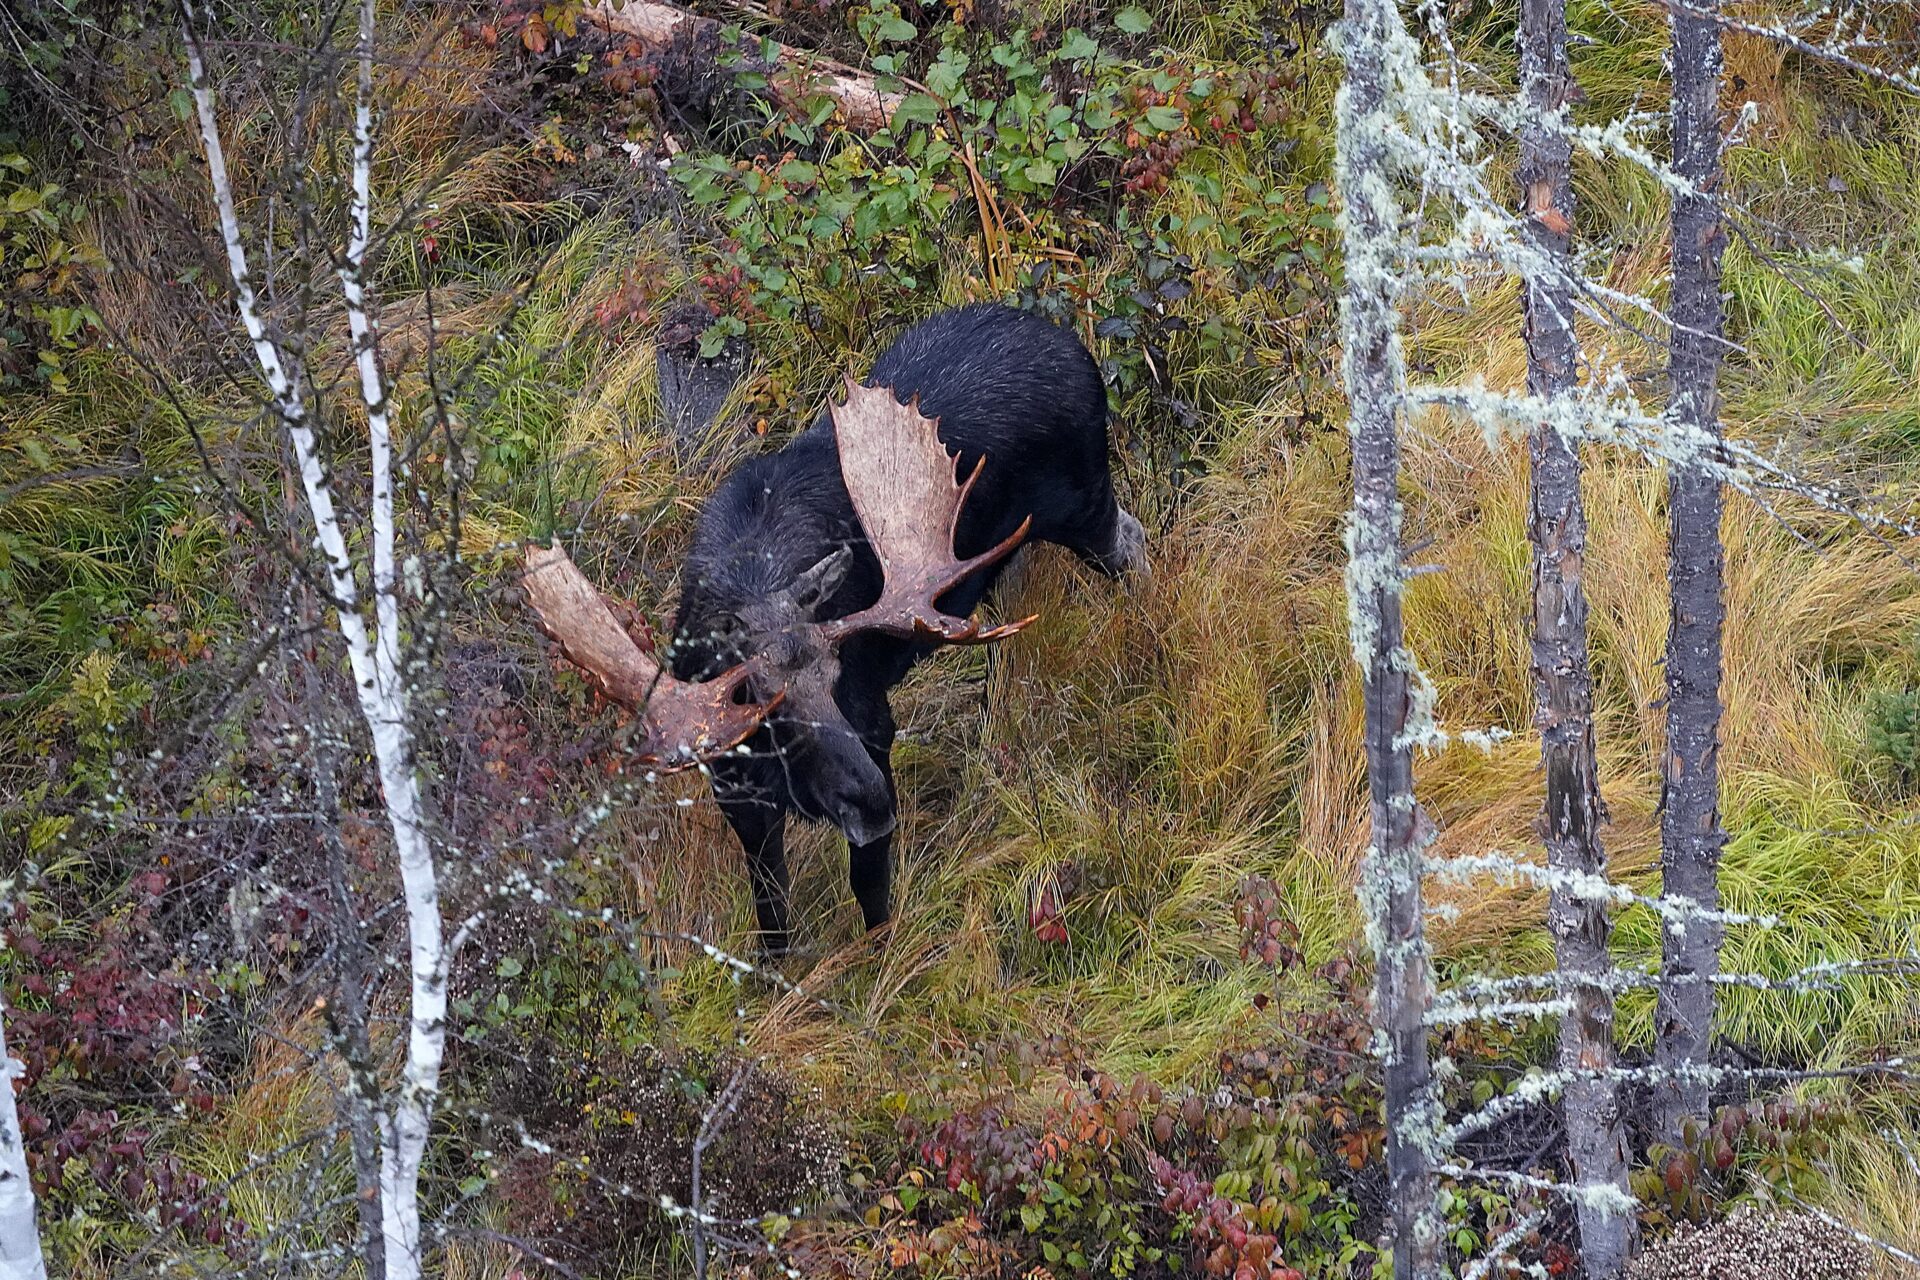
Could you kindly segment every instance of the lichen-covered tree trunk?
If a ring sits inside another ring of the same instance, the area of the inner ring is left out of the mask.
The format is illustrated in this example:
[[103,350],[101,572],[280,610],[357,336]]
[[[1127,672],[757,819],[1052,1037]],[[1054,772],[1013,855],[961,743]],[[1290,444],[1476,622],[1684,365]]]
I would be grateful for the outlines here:
[[[1531,656],[1546,794],[1541,829],[1552,871],[1602,877],[1607,867],[1599,830],[1606,817],[1598,783],[1583,573],[1585,528],[1578,449],[1544,422],[1532,429],[1529,533],[1533,548],[1533,620]],[[1633,1217],[1618,1210],[1627,1193],[1627,1154],[1616,1084],[1609,1074],[1614,1064],[1614,1005],[1608,985],[1610,924],[1605,903],[1573,893],[1556,878],[1548,916],[1559,972],[1572,1008],[1561,1017],[1558,1066],[1570,1078],[1561,1096],[1574,1182],[1583,1190],[1575,1202],[1586,1274],[1594,1280],[1613,1280],[1630,1259]],[[1536,274],[1523,288],[1529,393],[1548,399],[1574,389],[1578,373],[1569,252],[1574,211],[1568,136],[1553,123],[1562,118],[1571,93],[1564,0],[1523,0],[1520,19],[1520,87],[1532,121],[1522,132],[1519,179],[1533,245],[1562,268],[1558,274]]]
[[1403,642],[1402,509],[1398,498],[1399,422],[1405,396],[1398,309],[1402,290],[1401,203],[1392,182],[1385,118],[1391,58],[1412,56],[1393,0],[1348,0],[1338,47],[1346,67],[1337,105],[1336,168],[1341,197],[1347,280],[1342,304],[1343,376],[1349,403],[1354,495],[1348,538],[1348,608],[1353,655],[1363,674],[1371,831],[1361,893],[1376,964],[1374,1021],[1382,1034],[1392,1252],[1396,1277],[1419,1280],[1437,1276],[1438,1228],[1433,1216],[1435,1185],[1431,1148],[1437,1125],[1431,1090],[1425,1023],[1431,987],[1422,902],[1422,851],[1428,835],[1414,795],[1411,734],[1413,664]]
[[[1669,578],[1671,619],[1666,659],[1667,727],[1661,824],[1664,897],[1711,910],[1718,907],[1717,869],[1725,836],[1720,826],[1718,771],[1723,606],[1720,480],[1703,466],[1674,463],[1669,481]],[[1715,204],[1723,141],[1719,96],[1723,65],[1720,28],[1715,18],[1677,8],[1672,11],[1672,138],[1675,172],[1690,190],[1674,197],[1672,216],[1672,279],[1669,418],[1676,430],[1696,442],[1682,457],[1718,439],[1717,379],[1722,345],[1720,258],[1725,236]],[[1721,929],[1716,919],[1664,916],[1662,969],[1656,1010],[1656,1065],[1662,1070],[1653,1097],[1658,1130],[1667,1142],[1678,1146],[1687,1120],[1706,1117],[1709,1089],[1698,1071],[1708,1063]]]

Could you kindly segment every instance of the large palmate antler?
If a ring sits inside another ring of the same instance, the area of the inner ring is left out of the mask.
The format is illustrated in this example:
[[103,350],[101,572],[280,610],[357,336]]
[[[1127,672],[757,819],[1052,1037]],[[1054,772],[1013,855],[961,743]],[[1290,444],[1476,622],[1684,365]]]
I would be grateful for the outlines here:
[[523,582],[544,631],[559,643],[566,658],[589,674],[606,697],[637,714],[641,736],[638,754],[643,762],[668,771],[682,769],[733,748],[750,736],[782,698],[778,692],[765,703],[735,702],[735,692],[752,671],[752,662],[739,664],[713,680],[696,684],[677,680],[620,625],[608,603],[563,550],[529,546]]
[[991,642],[1014,634],[1035,620],[1035,616],[983,630],[977,622],[941,611],[935,601],[965,577],[1008,556],[1029,533],[1031,515],[1005,540],[982,554],[961,561],[954,551],[954,537],[961,511],[986,461],[983,455],[965,480],[958,482],[956,461],[936,435],[937,421],[920,414],[917,399],[903,405],[890,389],[862,387],[848,378],[846,403],[832,407],[842,476],[865,534],[884,569],[882,598],[867,610],[823,625],[828,640],[838,642],[865,630],[954,644]]
[[[855,615],[803,628],[830,647],[864,631],[956,644],[989,642],[1010,636],[1034,621],[1033,617],[989,628],[939,609],[938,598],[968,575],[1007,557],[1029,533],[1031,516],[998,546],[962,561],[952,547],[957,520],[985,460],[983,456],[964,482],[956,481],[956,462],[937,437],[936,423],[886,389],[865,388],[849,379],[847,401],[833,408],[842,475],[861,525],[884,570],[882,598]],[[736,701],[736,693],[749,676],[765,668],[752,656],[709,682],[677,681],[630,635],[606,600],[561,548],[528,547],[523,582],[544,631],[559,643],[566,658],[589,674],[606,697],[632,710],[639,719],[641,761],[665,771],[685,768],[733,749],[753,733],[785,696],[780,691],[764,702]]]

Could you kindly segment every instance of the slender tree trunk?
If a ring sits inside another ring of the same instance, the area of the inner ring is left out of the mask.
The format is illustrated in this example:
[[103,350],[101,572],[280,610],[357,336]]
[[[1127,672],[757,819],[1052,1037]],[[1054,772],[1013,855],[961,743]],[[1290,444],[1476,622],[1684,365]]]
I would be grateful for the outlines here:
[[35,1198],[32,1189],[15,1095],[13,1061],[7,1053],[3,1017],[0,1013],[0,1276],[8,1280],[45,1280],[46,1274],[37,1227]]
[[380,1194],[385,1280],[416,1280],[423,1273],[424,1247],[418,1185],[439,1089],[447,1016],[447,960],[424,791],[415,763],[408,677],[401,664],[399,590],[396,574],[389,405],[378,362],[377,333],[365,293],[365,257],[370,244],[371,82],[374,0],[360,4],[358,93],[355,112],[350,237],[340,275],[367,416],[370,452],[371,570],[374,620],[369,628],[328,472],[304,395],[297,353],[289,353],[269,332],[255,294],[191,1],[180,0],[190,80],[236,306],[297,462],[317,545],[324,555],[339,634],[345,644],[360,709],[370,736],[400,876],[408,927],[410,996],[407,1049],[398,1086],[378,1114],[381,1142]]
[[1414,796],[1411,739],[1413,663],[1403,644],[1402,510],[1398,496],[1400,415],[1404,399],[1404,371],[1399,343],[1402,213],[1390,170],[1385,119],[1391,59],[1416,57],[1392,0],[1348,0],[1338,47],[1346,70],[1338,100],[1336,167],[1341,194],[1347,280],[1342,306],[1343,374],[1350,407],[1354,501],[1348,534],[1350,639],[1364,682],[1371,835],[1361,893],[1376,964],[1374,1021],[1382,1034],[1393,1271],[1402,1280],[1425,1280],[1438,1275],[1438,1227],[1433,1217],[1435,1181],[1431,1151],[1438,1120],[1431,1090],[1425,1023],[1431,989],[1422,900],[1422,853],[1429,835]]
[[[1666,654],[1667,728],[1662,809],[1663,896],[1711,909],[1718,906],[1717,868],[1725,837],[1720,825],[1718,771],[1723,603],[1722,495],[1718,479],[1704,468],[1675,462],[1669,472],[1671,630]],[[1717,382],[1723,330],[1719,264],[1725,236],[1715,204],[1723,139],[1719,98],[1723,65],[1720,28],[1716,20],[1676,9],[1671,13],[1674,170],[1694,193],[1675,195],[1672,214],[1672,279],[1669,416],[1676,429],[1705,445],[1719,439]],[[1691,1074],[1708,1063],[1713,1025],[1713,977],[1718,970],[1721,927],[1715,920],[1668,918],[1663,926],[1662,974],[1657,998],[1655,1115],[1662,1140],[1678,1146],[1689,1121],[1705,1121],[1709,1099],[1707,1083]]]
[[[1583,573],[1585,529],[1579,456],[1574,444],[1544,422],[1533,429],[1529,443],[1531,470],[1529,531],[1534,553],[1532,661],[1546,795],[1541,827],[1552,871],[1605,877],[1606,863],[1599,830],[1606,817],[1598,783]],[[1570,178],[1570,141],[1551,121],[1563,117],[1572,85],[1568,64],[1565,0],[1523,0],[1520,15],[1520,84],[1532,123],[1522,131],[1519,178],[1533,244],[1559,265],[1560,273],[1530,278],[1523,287],[1529,392],[1547,399],[1574,389],[1579,355],[1574,327],[1570,248],[1574,201]],[[1603,980],[1610,971],[1606,904],[1554,887],[1548,917],[1556,960],[1574,1007],[1561,1019],[1558,1067],[1571,1078],[1561,1097],[1575,1184],[1583,1188],[1601,1186],[1627,1196],[1627,1154],[1616,1085],[1608,1075],[1614,1064],[1614,998]],[[1633,1220],[1606,1196],[1582,1195],[1576,1202],[1584,1269],[1591,1280],[1613,1280],[1629,1261]]]
[[[311,667],[307,671],[306,710],[309,724],[315,727],[313,757],[316,797],[336,920],[334,942],[337,998],[327,1006],[327,1020],[334,1044],[348,1070],[348,1086],[342,1096],[355,1175],[359,1254],[367,1280],[385,1280],[385,1263],[380,1172],[382,1148],[379,1120],[380,1092],[370,1038],[370,1014],[366,993],[375,965],[351,891],[347,852],[340,834],[337,779],[330,717]],[[303,616],[310,632],[318,629],[318,617],[308,592],[303,592]]]
[[368,300],[366,257],[371,244],[372,72],[376,12],[374,0],[361,0],[349,239],[340,277],[367,419],[370,450],[371,570],[376,624],[372,639],[372,697],[362,692],[363,712],[374,740],[376,761],[395,842],[409,929],[410,1011],[408,1049],[391,1107],[379,1116],[383,1140],[381,1191],[387,1280],[409,1280],[420,1275],[425,1261],[417,1190],[444,1056],[447,969],[436,871],[427,834],[424,798],[414,758],[408,678],[401,665],[399,590],[396,573],[390,404],[379,360],[377,328]]

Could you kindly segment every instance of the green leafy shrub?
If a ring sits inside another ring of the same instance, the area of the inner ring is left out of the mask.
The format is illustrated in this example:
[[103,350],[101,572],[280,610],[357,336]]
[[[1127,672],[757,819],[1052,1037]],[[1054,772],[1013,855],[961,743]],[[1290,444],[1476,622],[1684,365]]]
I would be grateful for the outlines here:
[[[1047,313],[1107,353],[1106,372],[1122,399],[1137,391],[1239,397],[1257,349],[1283,335],[1299,372],[1321,368],[1335,279],[1327,246],[1333,233],[1318,128],[1295,107],[1305,64],[1294,50],[1253,54],[1245,64],[1181,58],[1136,63],[1077,27],[1054,34],[1017,26],[1000,33],[947,23],[902,50],[889,44],[890,19],[879,8],[856,22],[869,35],[879,84],[904,96],[888,128],[866,138],[837,127],[833,102],[822,96],[802,111],[774,107],[758,139],[741,150],[688,149],[670,168],[695,207],[707,210],[713,234],[695,246],[699,284],[719,313],[705,340],[708,351],[751,329],[813,355],[866,345],[876,333],[920,315],[935,295],[999,298]],[[819,388],[782,370],[771,381],[807,397]],[[1245,300],[1243,307],[1199,309],[1196,296]]]
[[1867,693],[1862,705],[1863,739],[1869,758],[1890,770],[1898,787],[1908,791],[1920,782],[1920,630],[1906,635],[1891,669]]
[[0,392],[40,386],[61,394],[69,390],[66,363],[99,329],[102,321],[88,300],[91,273],[105,266],[99,251],[86,240],[84,204],[63,185],[46,177],[26,155],[0,147],[0,271]]
[[[1172,1271],[1263,1280],[1348,1277],[1376,1266],[1372,1240],[1381,1204],[1372,1180],[1384,1144],[1379,1088],[1364,1050],[1368,1034],[1358,1001],[1363,976],[1352,964],[1339,960],[1317,972],[1311,1011],[1281,1016],[1288,1047],[1225,1052],[1209,1085],[1175,1093],[1142,1076],[1127,1086],[1090,1067],[1036,1113],[1019,1109],[1015,1099],[1061,1052],[1057,1045],[1021,1043],[993,1056],[1010,1089],[935,1115],[903,1114],[899,1129],[913,1147],[882,1207],[894,1210],[889,1248],[896,1263],[928,1271],[981,1261],[982,1241],[992,1242],[992,1253],[1063,1274],[1158,1275]],[[1246,954],[1260,963],[1295,964],[1284,934],[1249,912]]]
[[1811,1194],[1819,1178],[1817,1163],[1827,1154],[1831,1136],[1844,1114],[1830,1103],[1782,1097],[1720,1107],[1710,1125],[1687,1124],[1682,1148],[1654,1145],[1644,1166],[1631,1172],[1630,1187],[1643,1204],[1642,1217],[1656,1229],[1683,1222],[1700,1223],[1722,1216],[1730,1206],[1755,1199],[1775,1203]]

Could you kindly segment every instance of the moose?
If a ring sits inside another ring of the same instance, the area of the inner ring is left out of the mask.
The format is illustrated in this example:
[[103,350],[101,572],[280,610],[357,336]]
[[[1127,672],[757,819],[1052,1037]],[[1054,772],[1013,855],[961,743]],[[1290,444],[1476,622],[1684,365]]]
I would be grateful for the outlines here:
[[530,547],[523,581],[542,627],[610,700],[635,711],[639,759],[660,771],[706,764],[717,801],[746,853],[762,949],[776,956],[788,947],[787,814],[834,824],[849,842],[849,881],[869,931],[888,921],[896,797],[889,759],[896,729],[887,694],[915,664],[943,645],[988,643],[1013,635],[1034,618],[984,628],[970,619],[1020,544],[1038,540],[1064,546],[1109,578],[1145,568],[1143,527],[1117,501],[1109,469],[1106,394],[1096,362],[1075,336],[1042,318],[1000,305],[977,304],[941,313],[909,329],[879,358],[862,385],[847,380],[845,397],[784,447],[740,464],[704,503],[681,571],[682,593],[662,668],[641,622],[619,616],[559,547]]

